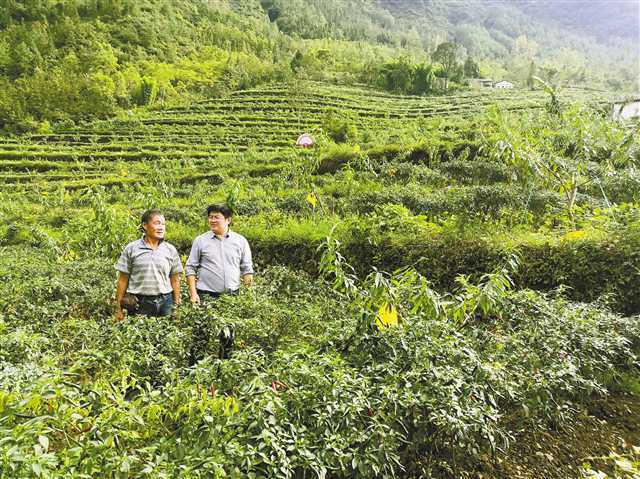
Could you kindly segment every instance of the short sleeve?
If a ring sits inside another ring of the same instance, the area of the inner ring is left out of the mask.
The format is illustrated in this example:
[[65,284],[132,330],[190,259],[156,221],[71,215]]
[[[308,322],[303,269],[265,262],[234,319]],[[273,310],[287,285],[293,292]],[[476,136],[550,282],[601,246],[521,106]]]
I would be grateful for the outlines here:
[[185,266],[187,276],[196,276],[198,270],[200,266],[200,246],[198,238],[193,241],[191,250]]
[[183,272],[183,268],[182,265],[177,249],[173,248],[172,249],[171,266],[170,275],[178,274]]
[[252,254],[247,240],[245,238],[243,242],[242,258],[241,256],[240,269],[241,275],[253,274]]
[[116,270],[126,274],[131,274],[131,260],[130,249],[129,247],[125,247],[120,256],[115,266]]

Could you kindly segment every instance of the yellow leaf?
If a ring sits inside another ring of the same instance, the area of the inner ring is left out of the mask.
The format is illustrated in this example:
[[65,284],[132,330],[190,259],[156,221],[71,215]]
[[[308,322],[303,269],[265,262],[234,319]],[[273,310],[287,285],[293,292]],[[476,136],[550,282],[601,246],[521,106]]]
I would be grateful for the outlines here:
[[238,402],[235,398],[231,397],[227,397],[224,404],[225,411],[225,415],[230,415],[239,412],[239,404]]
[[313,192],[310,192],[306,197],[306,201],[310,204],[311,204],[313,208],[315,208],[317,204],[318,200],[316,196]]
[[70,262],[75,260],[78,259],[78,254],[73,250],[68,250],[68,251],[64,253],[63,258],[66,261]]
[[587,233],[583,230],[575,230],[577,231],[572,231],[567,233],[561,237],[561,241],[574,241],[582,239],[586,237]]
[[396,308],[388,303],[385,303],[379,308],[376,320],[376,324],[380,330],[386,327],[392,327],[398,325],[398,316]]

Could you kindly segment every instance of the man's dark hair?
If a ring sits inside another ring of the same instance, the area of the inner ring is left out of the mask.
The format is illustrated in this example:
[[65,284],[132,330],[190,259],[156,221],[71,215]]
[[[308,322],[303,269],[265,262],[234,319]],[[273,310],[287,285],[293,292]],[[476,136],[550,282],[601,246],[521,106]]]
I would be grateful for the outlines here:
[[164,216],[161,210],[157,208],[152,208],[154,209],[149,209],[145,211],[142,215],[141,220],[141,224],[147,224],[156,216]]
[[225,204],[212,204],[207,207],[206,213],[208,217],[212,213],[222,213],[225,218],[231,218],[233,215],[233,211]]

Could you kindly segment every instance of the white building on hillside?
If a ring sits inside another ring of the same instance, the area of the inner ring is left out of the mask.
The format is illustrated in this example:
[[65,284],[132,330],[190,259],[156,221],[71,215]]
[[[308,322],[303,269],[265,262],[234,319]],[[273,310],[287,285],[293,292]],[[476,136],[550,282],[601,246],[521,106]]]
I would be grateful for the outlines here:
[[514,88],[514,84],[508,81],[504,80],[501,81],[494,84],[494,88],[501,89],[512,89]]
[[621,101],[616,101],[613,106],[612,116],[616,119],[620,120],[624,120],[640,118],[640,95],[636,95]]

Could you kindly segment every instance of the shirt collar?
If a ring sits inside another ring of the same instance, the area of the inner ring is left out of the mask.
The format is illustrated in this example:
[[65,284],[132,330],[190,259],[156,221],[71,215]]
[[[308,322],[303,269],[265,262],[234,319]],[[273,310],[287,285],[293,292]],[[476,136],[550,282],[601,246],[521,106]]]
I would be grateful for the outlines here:
[[[229,229],[228,229],[226,234],[222,236],[225,238],[229,238],[231,230]],[[219,238],[212,230],[211,233],[211,237],[212,239]]]
[[[145,234],[143,234],[140,240],[140,244],[142,248],[149,249],[153,249],[145,242],[144,235]],[[158,243],[158,248],[163,244],[164,240],[165,239],[160,239]]]

